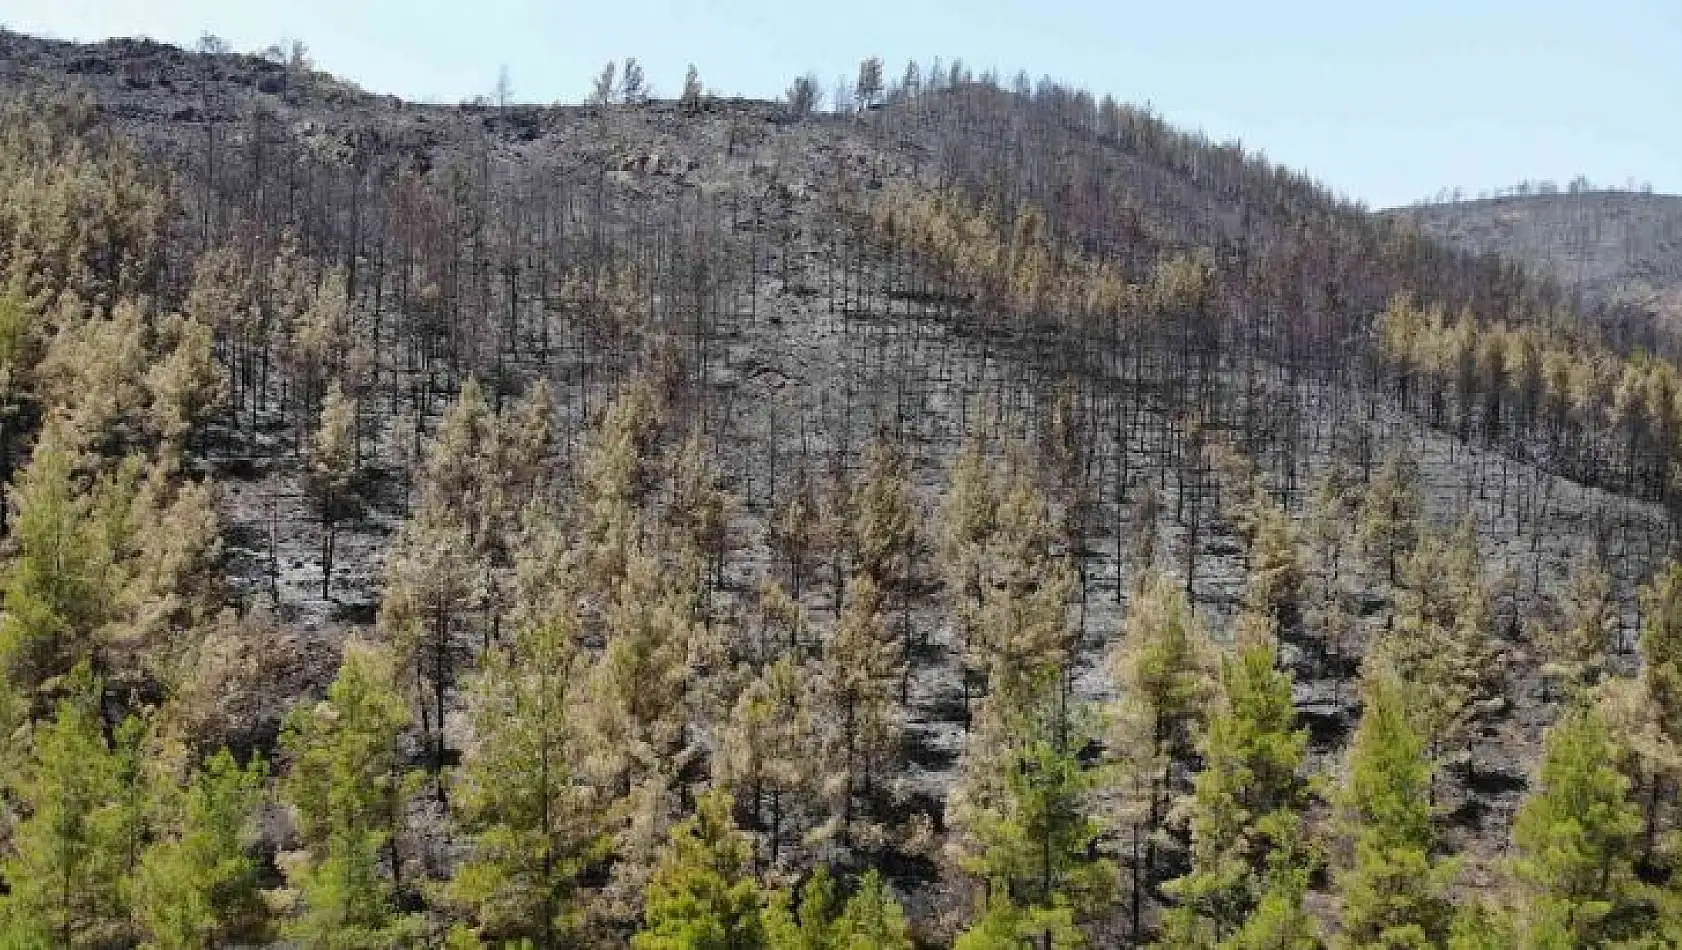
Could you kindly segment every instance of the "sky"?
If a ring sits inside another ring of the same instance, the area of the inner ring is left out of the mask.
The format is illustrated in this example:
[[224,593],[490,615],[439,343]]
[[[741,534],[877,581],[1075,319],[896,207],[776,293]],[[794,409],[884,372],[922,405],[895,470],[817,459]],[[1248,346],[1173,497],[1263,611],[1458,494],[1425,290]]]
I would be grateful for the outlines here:
[[673,95],[693,62],[709,90],[774,98],[797,73],[815,72],[828,89],[866,56],[881,56],[896,77],[906,61],[961,58],[978,71],[991,67],[1008,79],[1019,69],[1152,107],[1178,126],[1237,141],[1376,208],[1404,204],[1460,187],[1468,196],[1528,179],[1566,182],[1580,174],[1601,185],[1649,184],[1659,192],[1682,193],[1682,0],[969,0],[638,0],[634,3],[525,0],[0,0],[0,26],[79,41],[137,35],[188,46],[208,31],[247,51],[290,38],[306,42],[317,65],[375,92],[448,103],[491,92],[504,65],[520,101],[578,101],[606,60],[638,57],[657,93]]

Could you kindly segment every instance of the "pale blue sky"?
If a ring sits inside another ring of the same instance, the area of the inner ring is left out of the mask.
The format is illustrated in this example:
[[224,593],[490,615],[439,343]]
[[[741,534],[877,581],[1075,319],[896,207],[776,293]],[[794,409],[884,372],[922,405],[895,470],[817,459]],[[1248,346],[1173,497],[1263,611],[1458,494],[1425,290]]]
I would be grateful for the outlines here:
[[708,87],[727,93],[772,97],[798,72],[815,71],[827,87],[866,55],[882,55],[895,76],[908,58],[954,57],[1009,77],[1018,67],[1154,106],[1177,124],[1245,143],[1375,206],[1404,203],[1456,185],[1471,193],[1528,178],[1566,181],[1580,172],[1598,183],[1650,182],[1659,191],[1682,192],[1682,0],[1033,0],[737,0],[642,0],[638,2],[367,0],[0,0],[0,24],[12,29],[83,40],[130,34],[187,44],[209,30],[247,51],[289,36],[305,40],[321,66],[377,92],[452,102],[491,90],[500,64],[508,65],[518,99],[577,101],[603,61],[637,55],[657,89],[671,94],[692,61]]

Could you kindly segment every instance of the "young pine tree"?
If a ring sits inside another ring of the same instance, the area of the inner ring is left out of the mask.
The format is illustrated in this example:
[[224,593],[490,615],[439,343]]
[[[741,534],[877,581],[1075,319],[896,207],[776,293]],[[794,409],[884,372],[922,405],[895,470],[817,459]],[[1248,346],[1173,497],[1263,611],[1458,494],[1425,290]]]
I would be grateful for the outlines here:
[[1357,479],[1340,459],[1334,458],[1330,465],[1314,480],[1308,514],[1304,530],[1311,553],[1312,566],[1322,581],[1322,590],[1329,589],[1341,580],[1345,557],[1355,537],[1355,528],[1362,499]]
[[338,529],[347,490],[355,474],[355,409],[335,380],[329,386],[323,399],[319,425],[311,448],[310,467],[310,485],[319,508],[322,525],[322,578],[321,595],[324,600],[329,596]]
[[679,776],[700,751],[690,732],[694,700],[706,693],[704,679],[691,664],[707,632],[697,615],[701,568],[695,560],[670,568],[634,548],[606,606],[605,645],[589,671],[584,712],[588,771],[613,799],[615,861],[610,882],[596,903],[605,916],[621,922],[634,919],[660,844],[672,820]]
[[18,478],[11,492],[15,512],[11,537],[16,553],[4,573],[5,614],[0,619],[0,661],[9,687],[26,699],[43,680],[69,670],[79,658],[89,656],[93,628],[104,619],[107,596],[100,567],[105,558],[92,523],[92,501],[73,481],[71,457],[57,447],[50,433],[37,444],[30,465]]
[[606,645],[592,671],[590,706],[597,750],[609,753],[611,774],[623,790],[680,765],[695,753],[688,740],[687,700],[693,685],[689,661],[702,628],[695,610],[700,580],[696,564],[668,570],[650,554],[634,552],[606,610]]
[[580,874],[608,854],[604,795],[581,775],[582,737],[576,724],[583,670],[570,612],[521,624],[508,648],[486,652],[470,695],[475,728],[458,787],[457,816],[470,841],[468,856],[458,867],[448,889],[449,898],[470,910],[475,937],[493,941],[527,940],[540,950],[569,946],[582,914],[578,894]]
[[912,950],[913,945],[905,913],[879,872],[873,869],[865,873],[833,928],[836,950]]
[[36,370],[39,393],[50,423],[59,431],[60,444],[76,453],[121,457],[129,446],[127,432],[144,429],[146,396],[143,375],[155,358],[145,343],[153,318],[146,306],[123,299],[106,315],[94,315],[76,303],[64,302],[56,315],[60,325]]
[[1310,865],[1312,858],[1301,852],[1279,849],[1268,856],[1268,870],[1263,877],[1262,894],[1241,929],[1226,944],[1226,950],[1320,950],[1325,944],[1320,938],[1320,924],[1302,903],[1309,892]]
[[762,582],[753,601],[738,644],[738,654],[757,670],[784,657],[802,663],[807,655],[808,647],[806,640],[809,624],[804,606],[778,582],[768,579]]
[[1086,946],[1084,935],[1074,924],[1067,909],[1035,913],[1018,905],[1002,889],[989,895],[983,915],[957,937],[953,945],[954,950],[1020,950],[1031,947],[1037,950],[1072,950]]
[[1362,548],[1370,562],[1381,571],[1391,584],[1396,584],[1402,559],[1417,543],[1423,504],[1418,484],[1418,472],[1411,456],[1400,449],[1389,455],[1368,485],[1361,502],[1357,535]]
[[1116,726],[1111,744],[1127,785],[1123,819],[1133,847],[1133,925],[1136,934],[1142,925],[1143,886],[1156,870],[1157,832],[1161,827],[1170,801],[1186,789],[1177,772],[1195,752],[1195,736],[1208,715],[1208,704],[1215,694],[1215,650],[1180,585],[1153,569],[1142,580],[1109,660],[1119,694],[1112,718]]
[[1549,684],[1559,683],[1568,697],[1574,698],[1597,681],[1605,663],[1606,653],[1617,628],[1619,608],[1613,595],[1611,579],[1598,559],[1592,555],[1575,565],[1560,599],[1558,615],[1551,623],[1537,624],[1536,637],[1545,661],[1541,672]]
[[1682,739],[1682,564],[1670,563],[1655,573],[1652,580],[1641,592],[1645,620],[1641,640],[1643,667],[1642,678],[1646,693],[1651,697],[1665,731],[1674,739]]
[[1304,902],[1316,857],[1299,837],[1279,841],[1267,859],[1267,867],[1261,876],[1261,887],[1256,906],[1237,933],[1225,943],[1226,950],[1320,950],[1324,945],[1321,939],[1319,922],[1306,908]]
[[813,719],[810,694],[812,683],[807,667],[785,656],[768,665],[741,691],[721,738],[714,765],[719,782],[732,789],[757,829],[764,833],[766,864],[776,866],[789,833],[802,828],[800,821],[815,802],[819,771],[811,755],[819,739]]
[[909,481],[908,462],[898,445],[880,438],[865,450],[865,468],[854,486],[850,508],[854,518],[852,535],[855,540],[858,570],[872,578],[880,587],[889,588],[901,583],[907,576],[918,533],[918,517]]
[[827,866],[820,865],[798,890],[798,906],[794,902],[794,888],[778,889],[769,893],[762,917],[767,947],[771,950],[830,950],[836,943],[835,925],[840,911],[836,883]]
[[1341,927],[1334,945],[1341,950],[1386,950],[1390,948],[1441,946],[1454,915],[1445,888],[1455,869],[1452,863],[1439,863],[1431,857],[1434,839],[1429,802],[1431,764],[1425,753],[1425,743],[1410,715],[1407,690],[1392,670],[1374,662],[1364,682],[1364,711],[1347,755],[1347,774],[1338,798],[1344,836],[1353,842],[1352,863],[1336,876],[1336,888],[1342,900]]
[[769,950],[912,950],[913,946],[904,912],[879,873],[873,869],[865,873],[853,895],[841,904],[834,879],[827,868],[820,866],[800,889],[798,908],[792,907],[788,890],[779,890],[771,894],[763,915]]
[[177,314],[160,321],[159,338],[156,343],[161,358],[146,372],[145,383],[150,399],[148,410],[150,426],[157,432],[164,457],[178,462],[191,439],[194,428],[207,412],[224,401],[228,391],[226,374],[216,361],[212,327],[191,317]]
[[1377,644],[1377,650],[1419,694],[1415,708],[1421,717],[1420,728],[1430,743],[1434,758],[1445,750],[1460,746],[1469,775],[1473,767],[1472,746],[1476,733],[1471,724],[1478,702],[1499,694],[1502,673],[1491,635],[1493,612],[1489,590],[1485,583],[1475,535],[1469,520],[1451,535],[1427,531],[1414,551],[1404,558],[1395,625]]
[[620,582],[639,534],[638,508],[650,484],[653,443],[664,420],[665,406],[655,389],[640,378],[626,386],[608,409],[596,431],[591,434],[579,466],[580,495],[577,504],[586,583],[599,590],[611,590]]
[[873,581],[879,594],[891,598],[898,607],[902,659],[900,693],[902,703],[908,693],[912,644],[909,610],[914,563],[920,539],[920,518],[910,484],[908,462],[898,445],[881,438],[865,450],[865,469],[855,487],[850,506],[853,516],[852,532],[858,572]]
[[716,790],[700,797],[694,817],[675,826],[647,887],[643,928],[631,939],[632,950],[763,950],[768,946],[762,917],[763,893],[750,872],[752,845],[731,821],[732,805],[729,794]]
[[1669,562],[1656,571],[1651,581],[1640,590],[1643,620],[1640,642],[1642,664],[1639,675],[1632,679],[1613,677],[1599,685],[1599,707],[1604,720],[1627,752],[1622,768],[1630,778],[1644,815],[1639,862],[1648,872],[1675,861],[1665,822],[1666,805],[1682,772],[1682,566]]
[[1309,784],[1301,774],[1307,743],[1307,730],[1296,728],[1289,674],[1276,668],[1276,649],[1269,638],[1240,644],[1235,655],[1222,659],[1220,702],[1209,721],[1201,746],[1203,767],[1194,780],[1194,793],[1188,803],[1192,847],[1190,872],[1163,887],[1178,902],[1165,916],[1160,947],[1188,948],[1224,945],[1242,931],[1266,894],[1273,899],[1268,909],[1269,926],[1280,927],[1280,900],[1294,893],[1289,883],[1308,874],[1312,858],[1302,846],[1302,812],[1308,802]]
[[298,312],[295,321],[286,329],[289,335],[284,353],[294,381],[294,418],[296,425],[295,437],[301,448],[311,422],[324,407],[323,398],[330,386],[328,382],[343,368],[345,356],[351,349],[352,322],[347,274],[341,267],[324,274],[307,307]]
[[5,779],[24,816],[11,832],[10,853],[0,866],[8,891],[0,897],[0,946],[27,948],[79,948],[118,945],[128,936],[133,843],[140,840],[139,817],[132,805],[137,777],[133,759],[139,724],[133,720],[120,731],[116,745],[107,740],[99,713],[100,684],[82,662],[68,676],[69,697],[59,702],[54,718],[37,725],[26,764]]
[[970,438],[953,465],[939,511],[936,551],[937,568],[948,593],[962,637],[963,667],[960,672],[966,722],[970,711],[973,656],[980,646],[981,614],[985,601],[984,561],[987,545],[994,532],[998,504],[993,474],[985,456],[985,443],[979,438]]
[[288,937],[310,945],[359,948],[395,946],[413,932],[417,921],[399,913],[394,902],[402,865],[396,845],[405,801],[411,789],[396,741],[409,720],[407,704],[394,685],[391,660],[373,645],[349,641],[338,674],[323,703],[295,709],[288,717],[280,742],[292,764],[281,785],[282,798],[294,809],[305,853],[286,868],[288,881],[302,896],[303,912],[283,927]]
[[1315,582],[1308,585],[1304,615],[1304,629],[1322,660],[1333,660],[1329,671],[1334,677],[1334,686],[1340,689],[1347,669],[1355,623],[1347,602],[1348,585],[1351,579],[1345,569],[1348,552],[1355,540],[1355,529],[1361,495],[1354,476],[1339,458],[1335,459],[1314,481],[1309,509],[1303,531],[1307,541],[1309,573],[1315,576]]
[[1519,946],[1538,949],[1609,946],[1640,936],[1652,923],[1643,885],[1633,873],[1642,821],[1638,808],[1628,799],[1628,781],[1617,769],[1618,749],[1596,709],[1578,707],[1567,712],[1548,732],[1536,788],[1519,810],[1514,822],[1513,841],[1516,854],[1511,870],[1517,887]]
[[1281,632],[1295,631],[1301,618],[1303,571],[1297,551],[1297,533],[1286,512],[1268,495],[1258,491],[1251,506],[1251,539],[1249,547],[1250,569],[1244,594],[1245,604],[1250,610],[1267,615]]
[[991,700],[981,727],[970,732],[963,777],[948,803],[949,823],[960,833],[958,863],[981,884],[984,896],[978,920],[959,946],[983,946],[1007,930],[1036,945],[1068,946],[1080,939],[1077,925],[1097,917],[1113,897],[1116,875],[1115,864],[1094,855],[1099,828],[1094,816],[1098,776],[1075,753],[1086,742],[1075,713],[1063,709],[1054,689],[1042,689],[1034,706],[999,706]]
[[668,520],[676,531],[681,543],[690,545],[704,558],[710,587],[715,589],[722,584],[724,562],[731,546],[729,525],[737,505],[736,500],[723,486],[722,478],[706,452],[699,432],[693,432],[685,440],[671,464],[672,497],[668,510]]
[[181,950],[263,940],[267,934],[267,910],[260,888],[260,865],[251,850],[256,838],[255,814],[265,795],[266,766],[258,757],[242,768],[225,749],[204,762],[169,810],[168,833],[156,841],[144,853],[135,884],[135,911],[147,937],[142,946],[164,950]]
[[867,574],[856,579],[839,622],[826,643],[816,693],[824,718],[833,728],[825,744],[826,787],[831,790],[831,829],[847,844],[859,833],[857,807],[861,799],[868,801],[880,769],[899,744],[901,726],[895,701],[895,688],[900,676],[900,654],[886,632],[877,585]]
[[971,652],[988,675],[988,688],[995,702],[1023,708],[1035,699],[1034,692],[1049,682],[1055,684],[1065,669],[1075,644],[1066,606],[1078,580],[1067,558],[1053,552],[1056,533],[1049,506],[1030,474],[1025,460],[1019,463],[995,509],[994,530],[987,543],[983,570],[984,586]]
[[818,542],[817,505],[806,470],[803,466],[797,474],[794,486],[779,498],[767,531],[767,544],[785,566],[790,593],[797,599],[803,594],[808,578],[808,570]]
[[1452,928],[1446,945],[1449,950],[1508,950],[1520,946],[1518,935],[1509,916],[1483,900],[1471,899],[1465,902],[1454,915]]
[[444,758],[444,719],[448,708],[447,697],[456,682],[464,620],[474,606],[481,604],[486,596],[488,564],[476,555],[470,533],[451,510],[430,496],[414,510],[393,539],[385,563],[385,584],[377,621],[380,630],[394,642],[405,680],[414,684],[422,734],[437,773]]

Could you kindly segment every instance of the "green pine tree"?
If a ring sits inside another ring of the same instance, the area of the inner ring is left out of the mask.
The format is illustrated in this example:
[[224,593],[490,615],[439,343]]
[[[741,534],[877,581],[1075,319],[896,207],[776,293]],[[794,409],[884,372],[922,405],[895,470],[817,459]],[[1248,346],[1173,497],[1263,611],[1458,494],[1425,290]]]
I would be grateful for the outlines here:
[[1173,789],[1171,779],[1173,761],[1186,759],[1194,750],[1194,734],[1207,715],[1207,704],[1215,691],[1215,650],[1180,585],[1154,569],[1147,572],[1134,599],[1109,663],[1121,694],[1114,716],[1118,730],[1113,742],[1129,771],[1150,781],[1148,827],[1158,826]]
[[563,945],[578,923],[579,909],[575,900],[579,873],[608,853],[604,808],[597,788],[580,778],[577,765],[582,758],[575,696],[583,671],[570,613],[519,629],[510,650],[487,652],[472,692],[476,734],[464,768],[457,798],[460,824],[470,834],[471,850],[448,888],[451,898],[471,909],[479,936],[498,940],[528,939],[544,950]]
[[1277,842],[1268,857],[1268,864],[1255,907],[1240,929],[1224,946],[1228,950],[1316,950],[1323,946],[1318,923],[1305,907],[1304,903],[1315,858],[1304,847],[1304,842],[1297,838],[1288,838]]
[[953,946],[956,950],[1074,950],[1086,946],[1084,935],[1074,923],[1071,907],[1025,908],[1012,899],[1004,882],[995,882],[990,888],[986,907],[981,917],[969,928],[959,935]]
[[1601,947],[1638,936],[1651,922],[1651,906],[1633,869],[1641,823],[1639,810],[1628,798],[1628,780],[1617,770],[1618,748],[1597,711],[1591,708],[1570,709],[1547,733],[1537,786],[1515,817],[1513,840],[1516,853],[1512,871],[1518,890],[1518,927],[1521,946],[1541,950],[1571,947]]
[[1605,678],[1595,691],[1597,709],[1625,755],[1620,767],[1631,780],[1631,797],[1640,803],[1644,822],[1637,864],[1648,873],[1676,867],[1673,808],[1668,807],[1682,769],[1682,566],[1669,561],[1656,570],[1651,581],[1640,589],[1642,624],[1640,640],[1640,674],[1631,678],[1613,676]]
[[[1518,945],[1518,939],[1508,915],[1498,912],[1481,900],[1470,900],[1461,906],[1455,915],[1447,944],[1448,950],[1511,950]],[[1431,946],[1436,944],[1401,944],[1402,947]]]
[[401,865],[394,844],[410,786],[396,742],[409,720],[408,706],[394,684],[391,660],[374,646],[352,640],[325,701],[312,707],[299,707],[289,716],[280,743],[293,764],[282,785],[282,796],[295,812],[306,853],[302,861],[287,869],[289,882],[301,892],[305,911],[285,926],[287,936],[307,946],[348,950],[396,946],[411,933],[416,922],[398,913],[394,903]]
[[142,946],[159,950],[187,950],[220,945],[235,940],[259,940],[265,935],[266,909],[259,887],[260,866],[250,850],[255,837],[255,813],[264,796],[266,765],[256,757],[243,769],[225,749],[212,756],[192,778],[172,810],[173,832],[150,845],[142,859],[135,887],[136,913],[148,937]]
[[1452,863],[1435,863],[1430,856],[1434,840],[1429,801],[1431,770],[1423,739],[1410,717],[1406,691],[1391,669],[1374,665],[1365,680],[1364,711],[1348,753],[1348,776],[1339,796],[1344,833],[1354,842],[1353,864],[1335,879],[1342,901],[1341,930],[1335,944],[1342,950],[1375,950],[1441,946],[1453,915],[1444,889],[1454,870]]
[[1065,714],[1055,696],[1045,694],[1039,706],[1001,722],[988,714],[984,728],[972,731],[963,780],[947,805],[951,823],[962,832],[967,847],[961,863],[987,887],[988,897],[981,917],[972,929],[972,941],[1005,926],[999,918],[1009,918],[1024,937],[1067,942],[1076,922],[1089,920],[1110,904],[1118,876],[1114,863],[1094,856],[1099,829],[1093,813],[1098,774],[1079,760],[1075,752],[1085,742],[1078,709]]
[[835,924],[839,913],[836,882],[826,866],[820,866],[798,891],[798,907],[793,906],[789,890],[780,889],[770,894],[762,916],[769,950],[833,950],[836,946]]
[[752,843],[733,825],[731,796],[719,790],[701,796],[694,816],[676,826],[649,883],[646,896],[643,928],[631,940],[632,950],[762,950],[769,947],[762,918],[763,894],[749,870],[752,857]]
[[912,950],[913,944],[904,910],[894,896],[879,872],[873,869],[864,874],[833,928],[836,950]]
[[380,867],[386,835],[363,828],[342,828],[333,830],[322,847],[322,857],[311,865],[291,872],[288,879],[297,885],[304,899],[303,913],[286,923],[284,935],[305,947],[323,950],[385,950],[406,945],[418,933],[419,920],[398,913],[394,907],[395,889]]
[[[1222,702],[1212,717],[1202,744],[1204,767],[1194,780],[1194,792],[1189,804],[1192,847],[1192,870],[1163,887],[1178,903],[1164,917],[1162,947],[1216,946],[1233,938],[1255,910],[1267,884],[1263,872],[1279,854],[1307,864],[1311,857],[1299,851],[1302,809],[1307,805],[1309,783],[1300,775],[1307,744],[1307,730],[1296,728],[1289,673],[1276,669],[1276,649],[1269,638],[1242,644],[1235,655],[1222,659]],[[1274,872],[1279,878],[1298,869],[1294,865]]]
[[45,437],[37,446],[31,463],[10,490],[15,508],[11,537],[17,553],[4,574],[5,615],[0,621],[0,663],[13,688],[24,698],[43,680],[68,670],[79,658],[87,656],[93,627],[99,622],[103,601],[99,552],[90,525],[93,501],[79,490],[72,477],[72,458]]
[[1472,755],[1476,735],[1472,721],[1479,702],[1500,693],[1503,675],[1491,633],[1494,624],[1492,599],[1485,581],[1474,528],[1468,520],[1451,533],[1424,532],[1415,550],[1404,559],[1395,626],[1375,645],[1377,650],[1418,695],[1414,706],[1433,758],[1458,746],[1470,775],[1474,762]]
[[1661,733],[1673,744],[1682,743],[1682,564],[1670,563],[1658,571],[1641,592],[1644,622],[1641,634],[1642,669],[1641,680],[1652,705]]
[[82,662],[68,675],[68,697],[59,703],[54,718],[37,726],[25,765],[5,781],[24,817],[11,831],[10,854],[0,866],[8,891],[0,897],[0,945],[24,950],[107,946],[126,940],[130,912],[128,896],[134,843],[140,839],[135,807],[133,742],[139,731],[133,720],[120,729],[117,746],[107,741],[98,709],[102,685]]
[[826,867],[820,867],[800,889],[798,908],[792,907],[789,892],[780,890],[772,894],[764,913],[764,922],[769,950],[911,950],[912,945],[906,916],[879,873],[873,869],[862,877],[854,894],[842,904],[836,883]]
[[1118,821],[1124,828],[1130,854],[1130,932],[1137,938],[1145,931],[1146,886],[1157,879],[1162,827],[1172,799],[1187,790],[1176,764],[1188,762],[1195,753],[1195,736],[1208,715],[1209,702],[1215,692],[1217,654],[1182,587],[1151,566],[1143,571],[1121,632],[1113,645],[1109,663],[1119,695],[1110,718],[1115,724],[1110,743],[1124,783]]

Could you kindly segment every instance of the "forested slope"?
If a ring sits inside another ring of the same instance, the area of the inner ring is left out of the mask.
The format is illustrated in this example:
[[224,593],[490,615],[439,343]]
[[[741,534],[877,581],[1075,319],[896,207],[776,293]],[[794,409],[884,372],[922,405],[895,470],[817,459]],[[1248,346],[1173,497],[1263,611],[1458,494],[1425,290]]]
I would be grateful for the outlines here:
[[1674,364],[1625,352],[1550,283],[1332,199],[1302,176],[1183,134],[1147,113],[1049,84],[1004,89],[955,65],[913,70],[892,84],[866,63],[853,111],[813,114],[798,82],[785,103],[645,99],[622,77],[585,107],[427,106],[370,95],[294,63],[120,41],[88,47],[4,35],[1,77],[16,101],[0,123],[0,355],[5,365],[4,826],[0,931],[15,946],[734,946],[1665,946],[1672,940],[1680,571],[1672,567],[1681,410]]
[[1523,262],[1541,274],[1553,275],[1563,287],[1613,311],[1621,334],[1641,345],[1674,354],[1682,307],[1682,196],[1577,188],[1565,193],[1535,193],[1397,209],[1388,213],[1447,243],[1479,253],[1496,253]]

